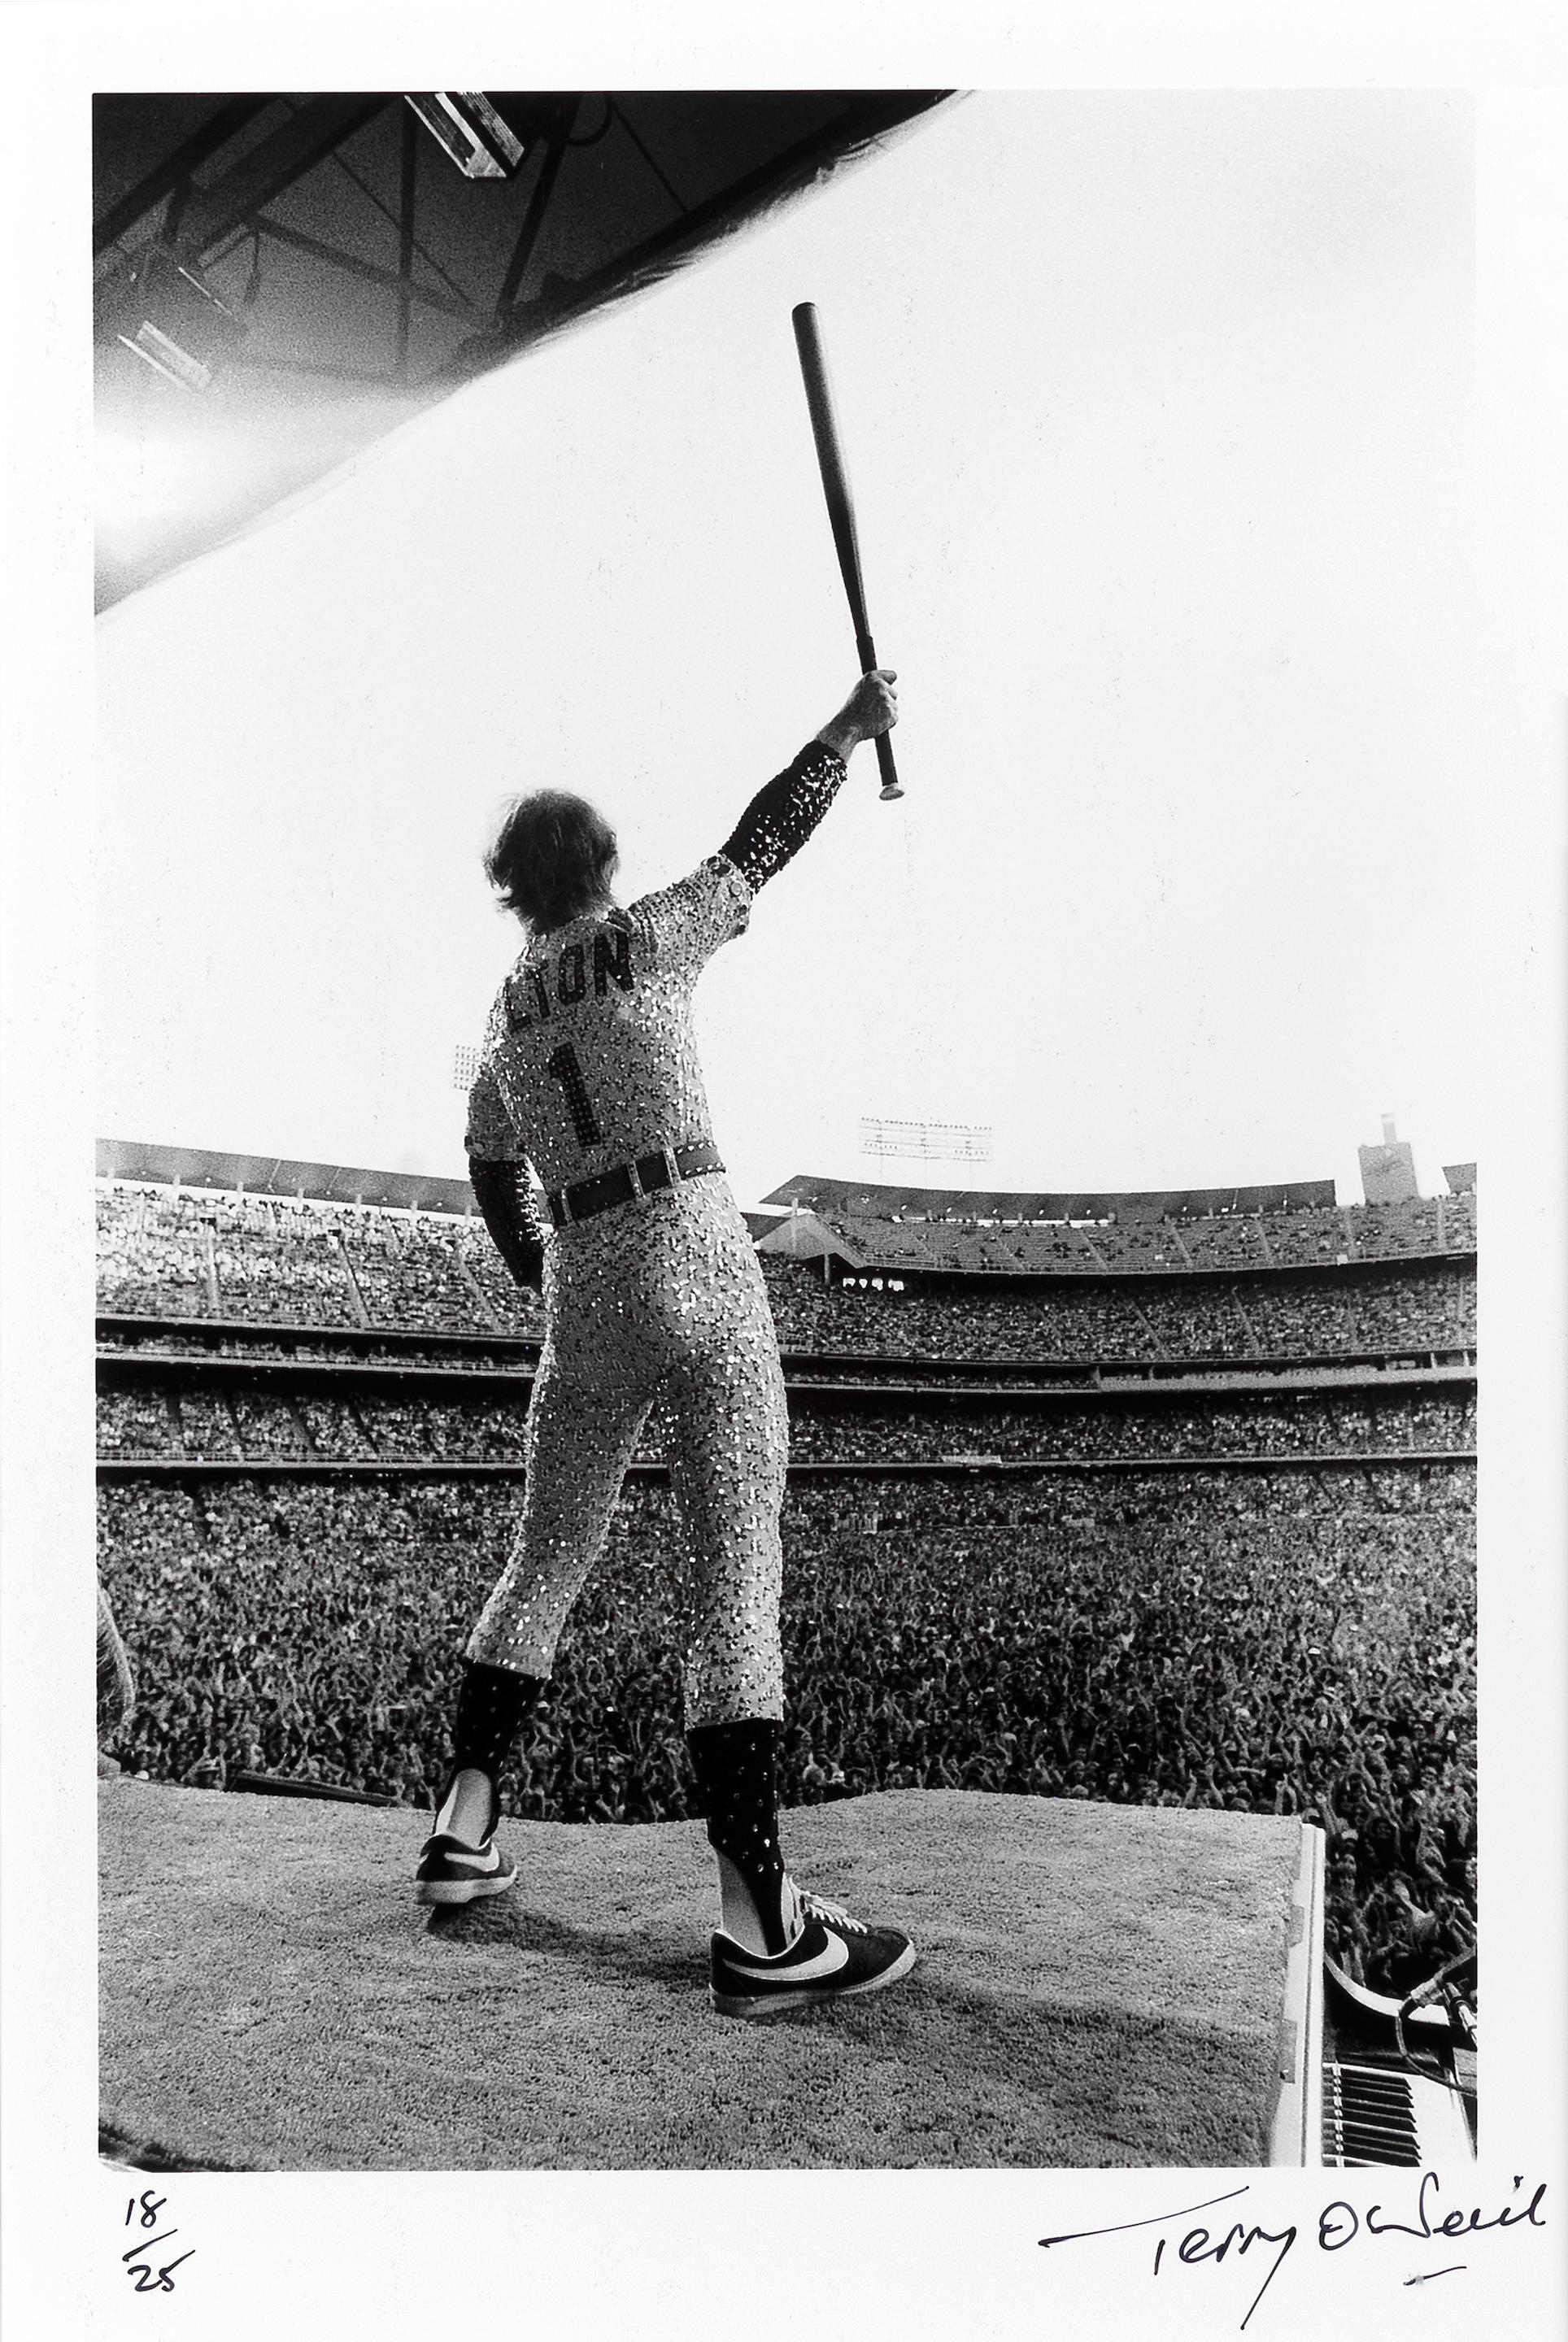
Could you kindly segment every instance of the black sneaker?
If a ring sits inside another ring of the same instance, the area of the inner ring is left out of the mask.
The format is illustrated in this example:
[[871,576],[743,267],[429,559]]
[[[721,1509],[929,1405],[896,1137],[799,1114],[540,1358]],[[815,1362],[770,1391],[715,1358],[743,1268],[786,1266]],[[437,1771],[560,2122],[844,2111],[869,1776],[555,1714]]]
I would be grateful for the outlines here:
[[770,1957],[752,1954],[723,1932],[714,1933],[711,1945],[711,2000],[719,2014],[748,2020],[768,2017],[783,2011],[874,1991],[902,1977],[913,1965],[917,1953],[910,1937],[894,1929],[871,1927],[819,1897],[798,1890],[799,1932],[782,1954]]
[[483,1897],[498,1895],[511,1887],[517,1878],[517,1867],[497,1846],[493,1831],[477,1849],[444,1832],[429,1837],[421,1848],[416,1876],[417,1901],[431,1905],[460,1905]]

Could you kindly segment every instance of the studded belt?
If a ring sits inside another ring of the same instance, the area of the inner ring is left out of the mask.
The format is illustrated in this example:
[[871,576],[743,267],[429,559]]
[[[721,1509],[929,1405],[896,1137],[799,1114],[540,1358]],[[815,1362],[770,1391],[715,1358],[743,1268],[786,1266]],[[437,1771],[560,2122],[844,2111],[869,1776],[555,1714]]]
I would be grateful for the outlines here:
[[595,1177],[548,1194],[546,1199],[554,1227],[558,1228],[709,1172],[723,1172],[724,1166],[717,1150],[709,1144],[672,1149],[663,1148]]

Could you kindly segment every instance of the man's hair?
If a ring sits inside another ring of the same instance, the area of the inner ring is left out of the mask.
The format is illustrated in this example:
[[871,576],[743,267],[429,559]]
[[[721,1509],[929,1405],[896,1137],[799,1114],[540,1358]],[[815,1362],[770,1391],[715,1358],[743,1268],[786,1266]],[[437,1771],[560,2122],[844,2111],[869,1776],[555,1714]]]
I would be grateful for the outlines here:
[[513,802],[485,859],[484,869],[505,906],[535,930],[552,929],[591,907],[604,896],[618,855],[615,834],[601,814],[585,800],[566,791],[540,790]]

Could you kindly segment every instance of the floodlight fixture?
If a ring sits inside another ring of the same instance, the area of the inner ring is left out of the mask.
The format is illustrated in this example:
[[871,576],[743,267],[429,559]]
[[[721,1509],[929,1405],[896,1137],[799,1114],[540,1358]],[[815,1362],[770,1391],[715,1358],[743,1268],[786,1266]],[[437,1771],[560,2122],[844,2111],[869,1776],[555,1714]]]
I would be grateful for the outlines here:
[[185,391],[206,391],[223,363],[236,353],[244,330],[239,317],[214,295],[194,270],[166,246],[154,245],[134,260],[116,291],[107,322],[116,341],[163,377]]
[[463,174],[470,179],[508,179],[514,175],[524,158],[525,145],[483,93],[406,93],[406,102]]

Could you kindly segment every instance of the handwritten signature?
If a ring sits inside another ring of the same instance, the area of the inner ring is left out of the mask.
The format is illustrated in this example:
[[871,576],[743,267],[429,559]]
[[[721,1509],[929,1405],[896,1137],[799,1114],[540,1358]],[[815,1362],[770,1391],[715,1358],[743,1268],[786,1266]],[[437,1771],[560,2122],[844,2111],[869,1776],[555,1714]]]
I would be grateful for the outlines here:
[[[1516,2202],[1525,2180],[1515,2174],[1511,2202],[1489,2218],[1477,2207],[1468,2211],[1456,2207],[1433,2220],[1441,2183],[1435,2171],[1426,2170],[1420,2180],[1412,2221],[1385,2216],[1382,2204],[1373,2204],[1362,2213],[1341,2197],[1327,2203],[1316,2217],[1316,2242],[1322,2251],[1338,2253],[1361,2237],[1402,2236],[1422,2242],[1441,2238],[1451,2240],[1484,2231],[1523,2226],[1545,2227],[1540,2210],[1547,2183],[1539,2183],[1526,2204]],[[1243,2330],[1302,2233],[1295,2223],[1273,2229],[1235,2219],[1218,2239],[1209,2226],[1189,2227],[1175,2247],[1174,2260],[1183,2265],[1221,2264],[1233,2252],[1240,2262],[1257,2246],[1278,2249],[1240,2325]],[[1251,2192],[1246,2185],[1221,2196],[1145,2219],[1038,2239],[1047,2248],[1094,2237],[1153,2227],[1164,2229],[1191,2216],[1236,2200]],[[1459,2262],[1405,2279],[1407,2287],[1461,2270],[1467,2265]],[[1153,2255],[1152,2274],[1159,2277],[1170,2237],[1161,2234]]]
[[[134,2289],[138,2293],[175,2291],[172,2272],[195,2254],[195,2247],[156,2267],[151,2257],[156,2247],[173,2239],[179,2231],[171,2226],[159,2236],[141,2239],[121,2256],[127,2275],[136,2280]],[[136,2222],[142,2228],[156,2228],[168,2199],[148,2189],[128,2200],[124,2226]]]

